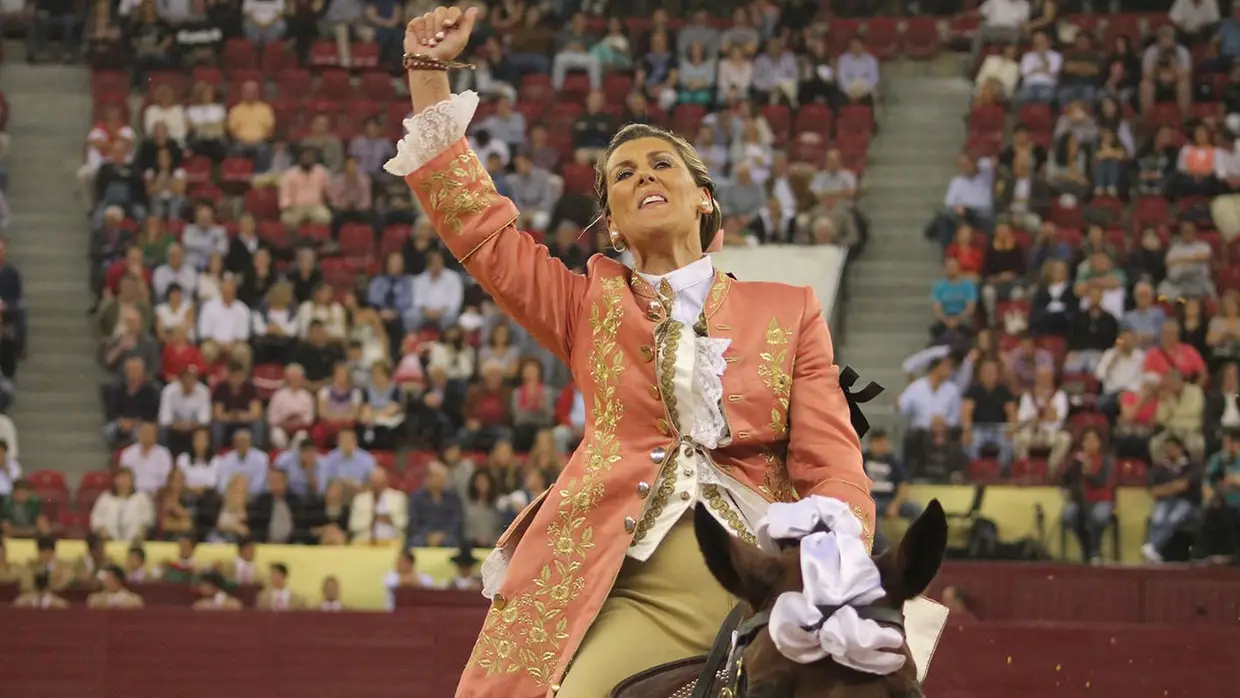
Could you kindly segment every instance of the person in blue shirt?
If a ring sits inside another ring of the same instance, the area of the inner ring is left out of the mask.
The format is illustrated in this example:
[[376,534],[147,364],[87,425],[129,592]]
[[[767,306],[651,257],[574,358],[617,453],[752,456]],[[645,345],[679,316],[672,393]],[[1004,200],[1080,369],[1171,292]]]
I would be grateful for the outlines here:
[[1217,57],[1205,60],[1199,67],[1200,72],[1213,72],[1222,73],[1229,72],[1233,66],[1235,59],[1240,58],[1240,3],[1233,3],[1232,14],[1220,23],[1214,37],[1217,47],[1218,53]]
[[931,292],[932,308],[935,321],[931,328],[931,335],[936,338],[950,331],[958,334],[962,332],[968,333],[972,326],[978,299],[977,285],[972,279],[962,276],[958,261],[949,257],[944,263],[944,278],[936,282]]
[[1206,509],[1201,538],[1197,547],[1198,554],[1214,561],[1225,562],[1237,560],[1240,552],[1240,430],[1230,429],[1223,433],[1223,448],[1208,459],[1205,475],[1204,499]]
[[917,503],[908,499],[907,473],[901,461],[893,452],[890,440],[884,429],[873,429],[870,434],[866,450],[863,456],[863,463],[866,473],[871,479],[871,494],[875,502],[876,522],[873,549],[877,555],[888,547],[889,542],[883,534],[884,520],[901,519],[911,522],[921,514],[923,507]]

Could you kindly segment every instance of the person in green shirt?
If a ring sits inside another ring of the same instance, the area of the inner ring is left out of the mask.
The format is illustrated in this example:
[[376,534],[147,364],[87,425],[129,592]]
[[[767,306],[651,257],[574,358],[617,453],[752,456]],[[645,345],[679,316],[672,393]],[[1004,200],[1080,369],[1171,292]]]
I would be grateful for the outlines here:
[[6,537],[27,538],[50,532],[50,525],[42,510],[42,502],[28,482],[23,479],[14,483],[12,495],[0,501],[0,528]]
[[1223,448],[1210,457],[1207,463],[1205,481],[1206,514],[1199,549],[1200,555],[1213,561],[1224,562],[1235,560],[1240,549],[1240,430],[1228,429],[1223,432]]

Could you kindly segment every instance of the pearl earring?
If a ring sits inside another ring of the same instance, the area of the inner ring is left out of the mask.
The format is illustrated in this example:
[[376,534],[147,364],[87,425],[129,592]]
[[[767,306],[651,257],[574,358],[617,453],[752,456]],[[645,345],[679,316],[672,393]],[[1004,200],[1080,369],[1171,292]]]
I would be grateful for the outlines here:
[[700,204],[699,207],[702,213],[710,213],[713,209],[713,205],[709,199],[703,199]]
[[626,246],[617,232],[613,230],[609,234],[613,248],[617,252],[625,252]]

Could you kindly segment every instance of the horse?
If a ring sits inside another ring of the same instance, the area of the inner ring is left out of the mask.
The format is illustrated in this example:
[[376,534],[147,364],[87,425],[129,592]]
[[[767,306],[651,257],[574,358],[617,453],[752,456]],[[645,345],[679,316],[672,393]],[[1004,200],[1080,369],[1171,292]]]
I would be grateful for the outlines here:
[[[810,664],[798,664],[783,656],[765,627],[772,607],[782,592],[802,590],[800,550],[796,545],[786,546],[777,554],[768,553],[735,538],[699,503],[694,514],[695,533],[709,570],[719,583],[740,602],[724,624],[709,656],[689,658],[658,666],[629,678],[614,689],[611,698],[924,698],[907,642],[900,650],[906,658],[901,668],[888,676],[860,672],[827,659]],[[920,595],[937,575],[947,542],[947,520],[939,501],[933,500],[907,531],[899,545],[872,559],[878,568],[885,596],[871,605],[856,609],[859,615],[904,633],[904,603]]]

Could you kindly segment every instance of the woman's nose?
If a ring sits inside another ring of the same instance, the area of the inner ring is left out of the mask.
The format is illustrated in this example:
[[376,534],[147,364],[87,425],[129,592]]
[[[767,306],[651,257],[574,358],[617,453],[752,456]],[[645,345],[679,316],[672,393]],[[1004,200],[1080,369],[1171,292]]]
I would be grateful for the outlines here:
[[638,184],[643,184],[655,181],[653,171],[640,171],[637,175]]

